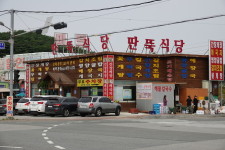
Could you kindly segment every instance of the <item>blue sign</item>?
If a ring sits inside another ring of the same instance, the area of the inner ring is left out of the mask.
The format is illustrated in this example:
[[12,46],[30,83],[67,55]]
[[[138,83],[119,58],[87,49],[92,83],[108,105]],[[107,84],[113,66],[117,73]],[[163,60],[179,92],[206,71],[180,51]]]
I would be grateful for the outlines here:
[[5,49],[5,43],[0,43],[0,49]]

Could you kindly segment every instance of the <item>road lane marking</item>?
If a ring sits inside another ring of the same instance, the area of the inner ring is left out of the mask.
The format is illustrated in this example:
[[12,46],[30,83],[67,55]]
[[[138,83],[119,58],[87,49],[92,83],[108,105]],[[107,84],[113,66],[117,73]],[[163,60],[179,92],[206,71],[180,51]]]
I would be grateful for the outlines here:
[[66,149],[63,147],[59,146],[55,146],[56,148],[61,149]]
[[22,147],[18,147],[8,146],[0,146],[0,148],[3,147],[1,148],[5,148],[18,149],[22,149]]
[[42,133],[42,136],[46,136],[46,133]]
[[46,141],[50,144],[54,144],[54,142],[52,141]]
[[[42,135],[44,139],[45,139],[48,144],[53,144],[55,143],[48,138],[50,137],[47,137],[47,133],[48,131],[49,129],[50,130],[55,127],[66,125],[71,124],[69,123],[63,123],[59,124],[57,126],[57,124],[47,128],[48,130],[45,130],[42,131]],[[58,145],[53,146],[58,149],[67,149],[63,147]]]

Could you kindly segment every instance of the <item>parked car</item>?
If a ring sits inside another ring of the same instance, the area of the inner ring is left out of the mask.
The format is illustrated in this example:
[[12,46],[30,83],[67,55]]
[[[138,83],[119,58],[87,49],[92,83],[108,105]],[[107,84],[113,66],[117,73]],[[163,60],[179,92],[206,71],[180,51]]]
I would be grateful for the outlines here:
[[[2,115],[6,114],[7,110],[7,103],[6,105],[7,99],[0,99],[0,115]],[[15,108],[16,104],[19,100],[19,98],[13,98],[13,112],[15,116]]]
[[21,98],[16,104],[15,108],[16,114],[25,114],[29,113],[29,107],[31,98]]
[[121,109],[121,105],[112,101],[108,98],[103,96],[90,96],[86,97],[81,97],[78,102],[78,113],[83,117],[89,114],[95,114],[96,118],[97,117],[104,115],[106,113],[115,113],[116,116],[119,116],[120,114]]
[[6,103],[6,99],[0,99],[0,115],[2,115],[6,114],[6,106],[7,108]]
[[47,101],[52,100],[59,100],[57,99],[63,96],[53,95],[35,95],[37,96],[33,96],[30,101],[29,109],[29,113],[32,115],[37,115],[43,113],[45,113],[45,105]]
[[62,116],[67,117],[73,114],[77,114],[77,108],[78,100],[80,99],[73,97],[64,97],[60,98],[56,100],[52,100],[48,101],[45,105],[46,105],[45,112],[48,115],[54,116],[57,115],[64,115]]

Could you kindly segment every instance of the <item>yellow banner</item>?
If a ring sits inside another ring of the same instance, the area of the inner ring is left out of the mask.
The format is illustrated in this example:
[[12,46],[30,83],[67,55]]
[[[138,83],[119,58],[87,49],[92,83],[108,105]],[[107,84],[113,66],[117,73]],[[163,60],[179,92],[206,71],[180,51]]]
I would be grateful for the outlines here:
[[98,86],[103,86],[103,82],[104,82],[103,78],[97,78],[93,79],[78,79],[77,82],[77,87],[83,87]]

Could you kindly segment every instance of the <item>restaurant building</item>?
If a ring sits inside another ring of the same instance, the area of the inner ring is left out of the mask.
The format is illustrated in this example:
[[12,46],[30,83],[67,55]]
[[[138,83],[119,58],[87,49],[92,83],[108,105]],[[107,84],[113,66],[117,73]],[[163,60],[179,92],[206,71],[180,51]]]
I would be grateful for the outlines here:
[[[187,95],[204,97],[208,95],[209,81],[209,60],[208,55],[175,54],[142,54],[132,53],[110,52],[99,52],[90,54],[71,56],[56,58],[45,59],[26,61],[27,65],[26,76],[26,95],[29,97],[39,94],[55,94],[59,95],[80,97],[85,96],[99,96],[103,95],[120,102],[123,106],[124,112],[130,108],[137,108],[143,111],[148,111],[152,109],[152,107],[146,107],[146,105],[150,105],[162,102],[163,96],[168,94],[168,106],[172,107],[179,103],[186,105],[186,99]],[[216,87],[213,90],[214,95],[218,94]]]

